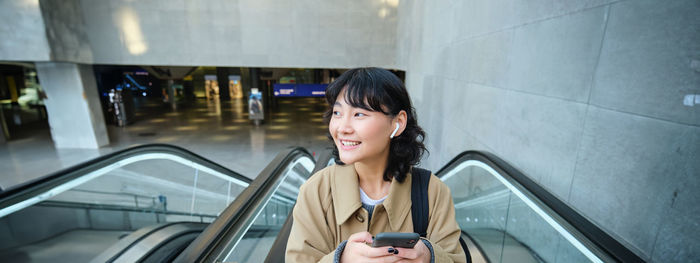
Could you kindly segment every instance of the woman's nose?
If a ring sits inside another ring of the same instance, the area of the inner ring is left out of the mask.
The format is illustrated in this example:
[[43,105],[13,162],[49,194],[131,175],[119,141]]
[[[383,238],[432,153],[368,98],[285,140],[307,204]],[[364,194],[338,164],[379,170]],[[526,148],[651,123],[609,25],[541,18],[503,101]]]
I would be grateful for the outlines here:
[[346,120],[345,118],[341,118],[343,119],[338,120],[337,126],[336,128],[339,133],[345,133],[343,134],[352,133],[353,129],[351,124],[349,120]]

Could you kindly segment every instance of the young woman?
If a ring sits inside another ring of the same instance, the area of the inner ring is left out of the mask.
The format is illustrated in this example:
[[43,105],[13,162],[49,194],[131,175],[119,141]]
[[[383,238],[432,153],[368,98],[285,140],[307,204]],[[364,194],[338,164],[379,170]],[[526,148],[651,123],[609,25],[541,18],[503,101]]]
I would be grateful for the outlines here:
[[427,237],[416,244],[414,248],[372,247],[372,236],[382,232],[413,232],[411,213],[411,167],[418,163],[425,149],[423,142],[424,133],[417,123],[415,113],[406,89],[400,79],[387,70],[376,68],[360,68],[347,71],[331,84],[326,91],[326,99],[330,109],[325,116],[329,124],[329,133],[335,147],[334,153],[337,164],[326,168],[314,175],[302,186],[293,214],[293,224],[287,246],[286,262],[464,262],[465,256],[459,243],[460,230],[455,218],[454,206],[449,189],[435,176],[431,175],[428,192],[429,214]]

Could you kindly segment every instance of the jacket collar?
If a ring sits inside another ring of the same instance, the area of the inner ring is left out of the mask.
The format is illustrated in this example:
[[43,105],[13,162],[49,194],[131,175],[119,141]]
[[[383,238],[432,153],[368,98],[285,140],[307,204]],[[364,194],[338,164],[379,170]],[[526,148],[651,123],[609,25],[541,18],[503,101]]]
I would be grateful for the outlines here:
[[[359,179],[357,174],[353,165],[336,165],[333,177],[333,204],[336,209],[335,218],[338,225],[342,224],[356,212],[362,205],[359,190]],[[399,229],[407,217],[411,207],[411,181],[412,177],[409,173],[403,183],[396,181],[392,181],[387,199],[383,203],[389,219],[390,227],[395,230]]]
[[332,176],[333,185],[332,190],[333,204],[335,208],[335,218],[338,225],[343,223],[361,207],[361,200],[359,194],[359,180],[353,165],[335,165],[335,172]]

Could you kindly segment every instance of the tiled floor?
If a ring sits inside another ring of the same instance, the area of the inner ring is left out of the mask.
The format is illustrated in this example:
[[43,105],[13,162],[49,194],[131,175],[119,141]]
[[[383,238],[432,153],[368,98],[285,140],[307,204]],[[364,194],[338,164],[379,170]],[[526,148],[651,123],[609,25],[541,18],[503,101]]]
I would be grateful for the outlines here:
[[132,146],[150,143],[164,143],[180,146],[253,179],[279,151],[290,146],[302,146],[313,152],[318,152],[331,145],[326,136],[327,126],[323,123],[322,114],[326,107],[323,99],[317,98],[279,99],[278,109],[268,109],[265,123],[257,127],[248,120],[247,109],[243,101],[238,100],[222,102],[202,99],[191,105],[181,105],[178,110],[173,110],[159,101],[141,101],[136,114],[136,121],[127,127],[119,127],[107,124],[111,145],[98,149],[55,149],[48,128],[28,130],[19,139],[0,144],[0,186],[5,188],[37,178],[110,152]]

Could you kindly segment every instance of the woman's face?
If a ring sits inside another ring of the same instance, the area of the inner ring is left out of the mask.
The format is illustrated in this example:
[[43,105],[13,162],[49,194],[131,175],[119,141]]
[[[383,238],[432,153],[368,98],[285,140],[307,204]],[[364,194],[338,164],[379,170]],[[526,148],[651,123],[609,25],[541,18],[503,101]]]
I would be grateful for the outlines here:
[[392,122],[392,118],[381,112],[371,111],[351,106],[345,100],[343,91],[338,96],[332,110],[332,113],[329,125],[329,131],[339,152],[339,156],[342,162],[346,164],[351,164],[357,162],[367,162],[386,161],[389,155],[390,136],[394,129]]

